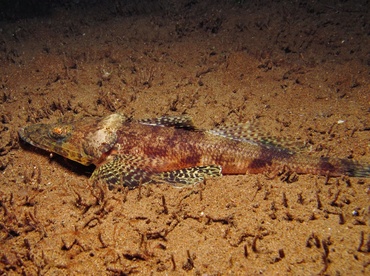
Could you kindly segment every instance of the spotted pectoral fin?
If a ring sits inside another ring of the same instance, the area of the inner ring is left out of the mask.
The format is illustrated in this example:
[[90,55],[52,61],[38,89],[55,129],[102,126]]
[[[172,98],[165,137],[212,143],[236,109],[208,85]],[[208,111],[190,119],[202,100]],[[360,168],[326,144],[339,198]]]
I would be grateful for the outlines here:
[[211,177],[221,176],[221,167],[217,165],[201,166],[194,167],[171,171],[165,172],[153,172],[148,161],[142,158],[128,155],[116,155],[108,162],[96,168],[91,177],[93,181],[103,182],[109,185],[122,185],[130,189],[134,189],[140,185],[150,183],[170,183],[176,185],[186,185],[195,184],[204,181],[204,178]]
[[202,182],[205,178],[221,176],[222,174],[222,170],[221,166],[215,165],[210,165],[208,166],[200,166],[182,169],[173,171],[165,172],[158,173],[152,176],[152,180],[156,182],[166,182],[174,184],[175,186],[188,185],[194,184]]
[[137,157],[126,155],[115,155],[112,160],[96,168],[91,177],[92,181],[99,181],[104,182],[109,185],[122,185],[129,188],[129,189],[133,189],[142,184],[148,183],[152,181],[151,177],[153,174],[150,169],[145,163],[143,159]]

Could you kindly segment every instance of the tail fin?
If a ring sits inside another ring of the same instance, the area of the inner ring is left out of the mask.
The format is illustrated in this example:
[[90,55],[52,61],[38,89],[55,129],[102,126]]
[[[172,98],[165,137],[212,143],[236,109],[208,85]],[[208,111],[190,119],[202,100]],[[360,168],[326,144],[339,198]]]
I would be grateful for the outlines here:
[[346,175],[356,177],[360,177],[369,178],[370,176],[370,164],[367,164],[349,160],[341,159],[342,165],[343,163],[343,168],[345,172]]
[[301,156],[301,162],[297,162],[302,164],[307,163],[301,168],[297,169],[304,173],[309,173],[322,175],[337,176],[345,175],[353,177],[359,177],[370,178],[370,164],[355,161],[348,159],[330,158],[326,157],[322,157],[315,161],[314,162],[315,158],[311,157],[304,160],[304,157]]

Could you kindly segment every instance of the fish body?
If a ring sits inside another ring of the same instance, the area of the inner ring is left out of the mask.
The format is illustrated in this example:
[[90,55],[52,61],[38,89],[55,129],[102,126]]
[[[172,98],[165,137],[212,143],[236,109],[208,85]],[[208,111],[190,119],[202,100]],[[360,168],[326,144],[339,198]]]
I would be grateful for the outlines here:
[[348,159],[324,158],[310,156],[292,143],[285,140],[267,136],[249,124],[237,124],[209,130],[199,130],[195,128],[189,117],[164,117],[135,121],[126,120],[124,116],[117,114],[112,114],[106,117],[90,117],[63,121],[53,124],[37,124],[19,129],[19,135],[23,140],[35,146],[58,154],[84,165],[94,164],[96,168],[92,176],[93,180],[105,182],[109,184],[121,184],[130,188],[134,188],[141,184],[152,182],[166,182],[184,184],[190,184],[199,182],[208,177],[230,174],[260,173],[284,167],[297,173],[307,173],[334,176],[349,175],[347,176],[370,177],[370,165],[356,162]]

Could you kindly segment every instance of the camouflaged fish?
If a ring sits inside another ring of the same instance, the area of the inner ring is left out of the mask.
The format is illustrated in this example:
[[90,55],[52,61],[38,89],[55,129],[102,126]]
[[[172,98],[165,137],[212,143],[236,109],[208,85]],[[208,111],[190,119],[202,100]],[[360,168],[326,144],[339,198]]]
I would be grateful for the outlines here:
[[117,114],[112,114],[106,117],[88,117],[50,124],[36,124],[20,129],[19,134],[22,139],[32,145],[60,155],[84,165],[94,164],[96,168],[92,175],[93,181],[101,181],[110,184],[120,184],[130,188],[134,188],[141,184],[153,182],[167,182],[179,184],[191,184],[203,181],[204,178],[229,174],[261,173],[283,167],[297,173],[306,173],[322,175],[337,176],[345,175],[359,177],[370,177],[370,165],[356,162],[352,160],[310,156],[300,149],[287,141],[264,135],[256,128],[247,123],[221,127],[210,130],[197,130],[189,117],[164,117],[135,121],[126,120],[124,116]]

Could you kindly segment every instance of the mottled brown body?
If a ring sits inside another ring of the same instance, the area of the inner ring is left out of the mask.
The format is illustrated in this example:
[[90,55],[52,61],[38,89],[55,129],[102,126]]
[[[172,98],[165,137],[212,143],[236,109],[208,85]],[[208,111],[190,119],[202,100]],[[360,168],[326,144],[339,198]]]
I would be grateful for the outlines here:
[[[262,152],[261,147],[243,142],[233,140],[220,136],[216,136],[203,131],[191,131],[180,128],[173,128],[144,125],[136,122],[124,124],[118,131],[118,139],[114,149],[115,154],[124,154],[136,156],[140,156],[152,163],[150,165],[154,171],[158,172],[178,170],[178,169],[216,164],[221,166],[223,174],[233,174],[258,173],[266,170],[265,165],[272,164],[273,159],[279,159],[278,154],[287,158],[291,156],[282,152],[276,152],[276,156],[271,156],[272,151],[266,152]],[[255,161],[259,158],[259,162]]]
[[237,124],[233,126],[222,127],[207,131],[196,130],[189,119],[185,117],[163,117],[156,119],[137,121],[127,121],[120,114],[113,114],[103,118],[89,118],[49,125],[39,124],[20,129],[19,133],[22,139],[38,147],[55,152],[85,165],[93,164],[97,166],[92,178],[114,184],[120,183],[133,188],[141,183],[164,180],[170,182],[194,183],[203,179],[207,176],[214,176],[224,174],[260,173],[283,168],[299,173],[308,173],[335,176],[344,175],[366,177],[370,177],[370,166],[346,159],[326,158],[313,157],[284,140],[265,136],[247,124]]
[[284,166],[289,169],[298,173],[304,173],[321,174],[335,176],[340,176],[351,170],[351,165],[355,166],[350,160],[346,160],[312,157],[308,155],[297,154],[289,150],[276,147],[270,147],[265,145],[234,140],[221,136],[217,136],[204,131],[190,131],[179,128],[169,128],[146,125],[134,122],[125,124],[118,131],[118,139],[114,149],[115,154],[124,154],[136,156],[141,156],[150,163],[151,168],[156,172],[160,172],[177,170],[185,168],[215,164],[222,166],[222,174],[231,174],[262,173],[270,170],[274,170]]

